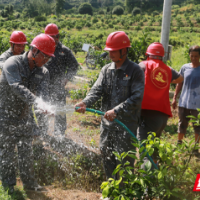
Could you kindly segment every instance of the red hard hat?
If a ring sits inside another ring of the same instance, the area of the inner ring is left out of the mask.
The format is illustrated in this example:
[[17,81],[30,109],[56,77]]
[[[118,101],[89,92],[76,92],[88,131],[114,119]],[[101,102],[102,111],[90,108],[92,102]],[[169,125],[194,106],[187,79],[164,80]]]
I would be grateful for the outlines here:
[[146,55],[154,55],[163,57],[165,55],[164,48],[162,44],[158,42],[153,42],[155,43],[150,44],[148,48],[147,47]]
[[49,24],[45,27],[45,34],[52,36],[60,34],[59,33],[59,32],[58,28],[56,24],[51,23]]
[[21,44],[28,44],[28,42],[27,42],[25,34],[21,31],[15,31],[11,34],[10,39],[9,43],[10,41],[10,43]]
[[118,32],[113,32],[110,34],[109,35],[106,41],[106,48],[105,46],[104,50],[112,51],[119,50],[124,48],[131,47],[129,38],[128,37],[125,32],[121,31],[116,31]]
[[30,45],[31,46],[35,47],[36,48],[45,54],[51,56],[56,57],[54,56],[55,46],[56,48],[55,42],[53,38],[45,34],[40,34],[36,36],[32,41]]

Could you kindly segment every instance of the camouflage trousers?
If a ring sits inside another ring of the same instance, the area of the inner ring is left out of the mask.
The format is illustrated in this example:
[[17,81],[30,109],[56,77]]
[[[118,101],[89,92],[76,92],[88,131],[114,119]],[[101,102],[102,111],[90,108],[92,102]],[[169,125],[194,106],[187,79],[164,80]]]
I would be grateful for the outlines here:
[[[114,176],[112,174],[114,170],[120,162],[116,159],[116,157],[113,153],[114,150],[120,154],[124,152],[127,152],[131,150],[135,150],[135,147],[132,145],[133,141],[129,133],[125,131],[120,131],[107,129],[101,126],[100,129],[100,134],[101,132],[100,139],[100,149],[103,161],[104,168],[107,178],[112,178],[119,179],[118,174]],[[123,161],[125,163],[126,161],[130,162],[130,166],[134,167],[134,159],[127,156]],[[135,131],[131,131],[134,133],[135,135]]]
[[[15,133],[9,130],[9,126],[7,127],[2,127],[1,125],[0,130],[0,153],[1,151],[0,160],[1,160],[0,167],[0,172],[2,180],[2,184],[4,187],[17,185],[16,184],[16,167],[17,169],[16,163],[17,165],[16,157],[18,157],[18,164],[20,176],[24,186],[26,185],[28,187],[34,184],[35,184],[34,171],[34,160],[32,148],[32,136],[15,136]],[[17,148],[17,154],[15,150],[15,149]]]

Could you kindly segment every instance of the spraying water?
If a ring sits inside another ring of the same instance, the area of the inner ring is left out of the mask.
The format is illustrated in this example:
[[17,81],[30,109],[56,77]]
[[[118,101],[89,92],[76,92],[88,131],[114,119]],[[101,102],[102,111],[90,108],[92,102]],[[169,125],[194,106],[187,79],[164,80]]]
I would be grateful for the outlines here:
[[74,111],[74,107],[71,105],[67,105],[63,107],[62,107],[55,105],[50,104],[46,102],[44,102],[42,98],[37,98],[35,102],[36,108],[35,112],[41,113],[45,113],[47,115],[59,115],[72,114]]
[[73,114],[74,110],[74,106],[72,105],[67,105],[62,107],[57,105],[53,105],[45,102],[41,98],[37,98],[35,104],[36,106],[35,113],[41,113],[45,114],[46,121],[45,121],[47,128],[46,133],[42,133],[42,136],[39,138],[47,144],[54,150],[58,152],[63,154],[65,156],[78,153],[90,154],[91,156],[91,151],[88,150],[86,146],[85,147],[82,142],[78,144],[71,139],[65,137],[65,135],[57,134],[56,135],[54,131],[55,125],[55,121],[54,119],[55,115],[64,115],[68,114],[69,115]]

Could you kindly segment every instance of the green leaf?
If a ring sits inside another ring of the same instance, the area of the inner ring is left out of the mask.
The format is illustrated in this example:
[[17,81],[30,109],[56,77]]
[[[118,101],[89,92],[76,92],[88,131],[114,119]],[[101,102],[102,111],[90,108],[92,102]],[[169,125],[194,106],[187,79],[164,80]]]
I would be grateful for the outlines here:
[[118,171],[122,168],[117,168],[113,171],[112,175],[116,175],[114,174],[118,173]]
[[121,183],[122,179],[122,177],[120,177],[120,179],[115,182],[115,185],[119,185]]
[[122,160],[128,155],[128,152],[125,153],[125,152],[121,154]]
[[121,167],[122,164],[118,164],[116,168],[117,170],[120,166]]
[[192,115],[189,115],[185,117],[189,118],[196,119],[196,117]]
[[150,156],[153,154],[154,150],[154,148],[151,148],[148,152]]
[[158,179],[162,179],[163,175],[161,171],[158,173]]
[[125,165],[130,165],[130,162],[129,161],[125,161],[127,162],[123,165],[127,166]]
[[145,163],[145,169],[146,171],[150,171],[152,166],[152,163],[149,161]]
[[196,123],[198,121],[196,120],[191,120],[188,122],[192,122]]
[[125,170],[123,169],[119,171],[119,176],[122,176],[123,175]]
[[111,190],[110,186],[107,186],[103,189],[102,194],[103,198],[104,198],[108,197],[111,191]]
[[147,152],[146,152],[142,153],[142,155],[140,156],[140,160],[144,160],[143,159],[147,154]]
[[146,186],[144,184],[144,180],[142,179],[140,179],[140,182],[143,187]]
[[133,173],[131,169],[135,169],[132,167],[126,167],[126,170],[129,175],[132,175]]
[[128,156],[132,158],[137,160],[138,158],[133,154],[128,154]]
[[119,161],[123,161],[122,160],[118,152],[113,152],[113,153],[117,158]]
[[132,145],[138,148],[140,148],[140,145],[137,143],[132,143]]
[[139,150],[139,153],[141,153],[145,148],[143,145]]
[[101,185],[101,189],[103,189],[110,183],[108,182],[103,182]]

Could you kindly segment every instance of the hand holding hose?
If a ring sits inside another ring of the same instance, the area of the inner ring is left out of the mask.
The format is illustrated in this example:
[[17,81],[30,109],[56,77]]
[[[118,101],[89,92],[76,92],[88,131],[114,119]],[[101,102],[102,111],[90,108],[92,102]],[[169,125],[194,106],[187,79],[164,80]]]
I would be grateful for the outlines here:
[[108,119],[107,120],[112,122],[116,117],[117,116],[114,110],[114,109],[107,111],[104,116],[104,118]]
[[[85,113],[86,109],[86,104],[83,102],[79,102],[81,103],[77,103],[74,107],[76,112],[83,113]],[[77,110],[76,107],[79,107]]]

